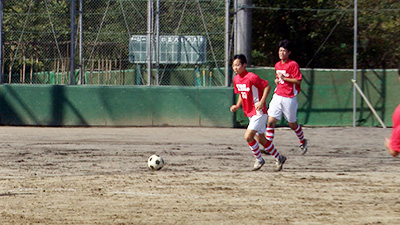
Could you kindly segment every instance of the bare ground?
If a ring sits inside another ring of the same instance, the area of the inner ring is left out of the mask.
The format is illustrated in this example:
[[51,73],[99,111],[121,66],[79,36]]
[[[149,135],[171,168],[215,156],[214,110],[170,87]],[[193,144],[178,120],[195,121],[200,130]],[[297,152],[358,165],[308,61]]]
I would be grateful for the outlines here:
[[[309,143],[309,152],[302,157],[297,150],[298,141],[293,131],[285,128],[276,129],[275,142],[277,149],[289,159],[281,172],[273,172],[274,162],[271,156],[265,156],[267,163],[260,171],[252,172],[253,157],[243,138],[245,129],[156,127],[148,128],[54,128],[32,127],[0,127],[0,224],[353,224],[400,224],[400,200],[399,196],[400,174],[400,161],[390,156],[383,147],[384,138],[390,136],[391,129],[375,128],[303,128]],[[167,162],[161,171],[150,171],[146,164],[147,157],[154,153],[161,155]]]

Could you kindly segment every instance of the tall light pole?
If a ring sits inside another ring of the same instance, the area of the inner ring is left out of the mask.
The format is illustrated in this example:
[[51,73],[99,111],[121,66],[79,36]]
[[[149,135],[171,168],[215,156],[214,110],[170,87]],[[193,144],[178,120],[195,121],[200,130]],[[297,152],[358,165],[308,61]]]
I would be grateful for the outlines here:
[[235,54],[243,54],[247,57],[248,65],[249,67],[251,64],[251,47],[252,37],[251,33],[252,29],[252,0],[238,0],[237,5],[236,20],[237,26],[236,34],[235,35],[237,39],[236,43],[237,45]]

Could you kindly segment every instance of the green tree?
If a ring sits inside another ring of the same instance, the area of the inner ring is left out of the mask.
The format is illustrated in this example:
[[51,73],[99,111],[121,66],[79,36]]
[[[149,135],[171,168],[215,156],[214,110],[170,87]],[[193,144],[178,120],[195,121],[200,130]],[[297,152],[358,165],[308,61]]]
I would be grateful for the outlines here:
[[[354,24],[353,17],[353,1],[343,0],[334,1],[318,0],[307,1],[301,0],[291,0],[271,1],[254,0],[253,19],[253,47],[257,65],[271,66],[278,60],[276,44],[282,39],[287,38],[292,40],[296,47],[292,57],[298,61],[301,67],[324,68],[353,68],[353,28]],[[382,1],[367,0],[359,2],[358,27],[358,68],[397,68],[399,61],[399,46],[400,36],[396,34],[400,33],[400,6],[398,1]]]

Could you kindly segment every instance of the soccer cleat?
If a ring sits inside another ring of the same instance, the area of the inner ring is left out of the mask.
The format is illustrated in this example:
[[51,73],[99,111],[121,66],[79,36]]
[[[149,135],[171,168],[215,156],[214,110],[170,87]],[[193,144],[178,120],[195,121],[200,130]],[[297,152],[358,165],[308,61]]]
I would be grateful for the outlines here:
[[265,163],[264,159],[262,157],[260,162],[258,159],[256,159],[252,170],[255,171],[260,169]]
[[276,167],[275,171],[279,171],[282,170],[283,166],[283,165],[286,161],[286,157],[282,155],[280,155],[278,159],[274,159],[276,160]]
[[305,138],[304,143],[302,143],[299,147],[302,155],[304,155],[307,151],[307,138],[306,140]]

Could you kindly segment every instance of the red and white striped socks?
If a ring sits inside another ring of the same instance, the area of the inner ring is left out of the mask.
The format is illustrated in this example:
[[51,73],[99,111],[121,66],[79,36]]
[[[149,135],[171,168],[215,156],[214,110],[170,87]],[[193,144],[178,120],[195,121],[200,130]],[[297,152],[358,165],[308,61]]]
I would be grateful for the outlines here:
[[277,149],[275,147],[272,141],[267,141],[267,142],[264,146],[264,150],[265,150],[270,153],[270,155],[274,157],[274,158],[278,158],[279,157],[279,153]]
[[274,137],[274,133],[275,129],[276,128],[267,126],[266,131],[266,138],[268,141],[272,141]]
[[261,153],[259,149],[259,145],[257,141],[255,140],[252,141],[254,142],[248,143],[248,144],[253,154],[257,159],[261,161]]
[[296,129],[293,129],[293,130],[297,136],[301,144],[302,144],[306,141],[305,140],[302,128],[299,124]]
[[[293,130],[297,136],[301,144],[302,144],[306,141],[305,140],[302,128],[299,124],[294,130],[293,128]],[[266,131],[266,138],[268,141],[272,141],[274,137],[275,128],[267,126]]]

